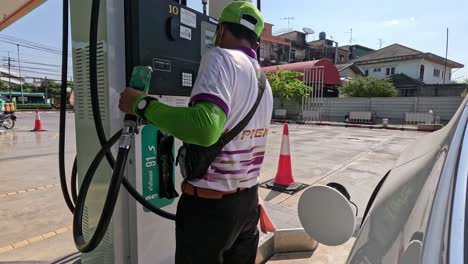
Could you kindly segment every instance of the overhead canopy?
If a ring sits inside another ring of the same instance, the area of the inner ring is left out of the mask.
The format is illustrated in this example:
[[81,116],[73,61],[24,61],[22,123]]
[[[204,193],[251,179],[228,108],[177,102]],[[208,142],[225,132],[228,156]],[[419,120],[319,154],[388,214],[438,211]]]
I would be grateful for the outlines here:
[[[339,73],[335,65],[329,61],[325,59],[320,60],[310,61],[279,65],[275,66],[264,67],[261,69],[265,72],[276,72],[278,68],[282,70],[288,70],[298,72],[304,72],[305,68],[309,68],[315,66],[324,66],[324,83],[327,85],[338,86],[342,84],[340,78]],[[302,76],[298,78],[302,80]]]
[[1,0],[0,9],[0,31],[1,31],[25,15],[46,1],[47,0]]

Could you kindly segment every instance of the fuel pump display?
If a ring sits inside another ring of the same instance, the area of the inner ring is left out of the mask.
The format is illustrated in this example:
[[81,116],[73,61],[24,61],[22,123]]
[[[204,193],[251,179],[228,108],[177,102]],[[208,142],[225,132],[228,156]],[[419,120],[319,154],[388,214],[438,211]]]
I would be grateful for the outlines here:
[[133,67],[139,65],[151,65],[154,70],[151,81],[150,94],[178,96],[189,96],[197,74],[201,57],[207,49],[213,47],[213,38],[217,23],[214,19],[171,0],[146,1],[140,0],[126,0],[125,11],[126,31],[127,79],[130,75]]

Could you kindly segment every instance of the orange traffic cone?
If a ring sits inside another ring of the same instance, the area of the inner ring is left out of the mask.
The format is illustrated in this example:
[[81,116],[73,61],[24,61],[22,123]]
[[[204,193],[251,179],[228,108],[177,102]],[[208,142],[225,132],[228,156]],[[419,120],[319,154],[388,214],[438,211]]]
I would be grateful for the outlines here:
[[283,128],[283,133],[280,153],[278,166],[277,173],[275,179],[271,181],[266,184],[267,187],[277,191],[293,193],[298,191],[308,186],[301,183],[297,183],[294,179],[292,172],[292,167],[290,150],[289,137],[289,130],[287,122]]
[[289,136],[289,131],[288,124],[284,124],[283,131],[280,154],[277,172],[276,177],[274,181],[275,184],[284,185],[290,185],[295,183],[292,173],[292,168],[290,151]]
[[47,131],[42,127],[42,123],[41,121],[39,111],[37,107],[35,111],[36,115],[35,120],[35,125],[33,130],[30,131]]

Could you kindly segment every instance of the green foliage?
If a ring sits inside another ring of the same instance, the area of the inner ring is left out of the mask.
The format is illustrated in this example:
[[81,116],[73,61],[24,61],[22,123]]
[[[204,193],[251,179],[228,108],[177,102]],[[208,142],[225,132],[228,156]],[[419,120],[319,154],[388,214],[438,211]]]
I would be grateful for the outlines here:
[[1,80],[0,81],[0,90],[6,91],[8,88],[8,83]]
[[353,97],[392,97],[396,95],[397,91],[394,85],[390,79],[380,79],[369,77],[364,77],[360,76],[353,80],[347,82],[340,88],[340,92],[348,96]]
[[[55,97],[60,95],[60,92],[61,86],[60,82],[49,80],[43,79],[40,86],[36,86],[32,84],[28,83],[23,83],[23,91],[26,92],[35,92],[42,93],[46,94],[46,89],[47,91],[47,97],[49,97],[45,99],[55,98]],[[12,84],[12,91],[15,91],[20,92],[20,86],[16,84]],[[8,83],[5,83],[6,87],[7,88],[2,88],[2,84],[0,82],[0,90],[7,90],[8,88]],[[67,86],[73,88],[74,84],[73,82],[69,81],[68,80],[67,85]]]
[[272,89],[273,96],[280,99],[282,104],[282,99],[294,99],[301,103],[302,98],[306,96],[313,89],[305,84],[297,77],[304,75],[299,72],[294,72],[287,70],[282,70],[278,69],[275,73],[268,73],[267,76],[269,82]]
[[32,110],[37,108],[38,109],[52,109],[52,106],[49,104],[19,104],[19,103],[16,105],[18,110]]

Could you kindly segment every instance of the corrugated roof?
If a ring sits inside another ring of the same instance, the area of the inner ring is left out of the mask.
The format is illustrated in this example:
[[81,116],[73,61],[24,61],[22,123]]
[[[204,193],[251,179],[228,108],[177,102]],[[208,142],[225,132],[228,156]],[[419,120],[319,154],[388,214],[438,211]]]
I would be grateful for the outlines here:
[[[282,70],[288,70],[298,72],[304,72],[306,68],[309,68],[315,66],[324,66],[324,83],[328,85],[341,85],[341,81],[340,78],[339,73],[334,64],[329,61],[325,59],[320,59],[322,60],[309,61],[293,63],[273,66],[264,67],[261,69],[265,72],[276,72],[278,68]],[[302,80],[303,76],[301,76],[298,78]]]
[[[23,92],[23,95],[26,96],[40,97],[44,97],[44,93],[37,93]],[[21,94],[21,92],[13,91],[12,90],[11,94],[16,96],[20,96]],[[0,91],[0,95],[8,95],[11,93],[8,91]]]
[[363,75],[362,71],[355,65],[357,64],[351,63],[348,63],[344,64],[337,64],[335,65],[339,73],[340,72],[344,70],[349,68],[356,74],[358,74]]
[[376,50],[358,58],[354,59],[353,62],[357,63],[362,62],[384,59],[399,57],[406,56],[412,56],[423,55],[423,52],[409,48],[399,44],[394,44],[378,50]]
[[340,71],[344,70],[353,65],[353,63],[348,63],[344,64],[337,64],[335,65],[338,71]]
[[[392,44],[392,45],[385,47],[381,49],[370,52],[367,54],[358,58],[352,60],[351,62],[355,63],[359,65],[364,64],[369,64],[382,62],[389,61],[395,61],[415,59],[419,59],[423,58],[436,63],[444,64],[446,58],[430,53],[426,53],[398,44]],[[452,68],[464,68],[464,65],[457,62],[451,60],[447,60],[447,65]]]
[[414,79],[404,74],[396,74],[390,77],[392,81],[396,87],[413,86],[424,85],[425,83],[421,81]]

